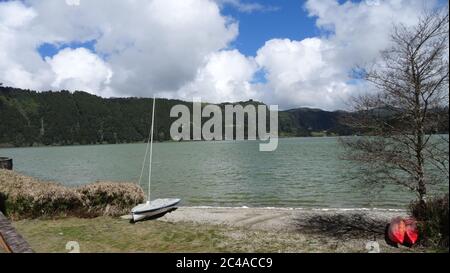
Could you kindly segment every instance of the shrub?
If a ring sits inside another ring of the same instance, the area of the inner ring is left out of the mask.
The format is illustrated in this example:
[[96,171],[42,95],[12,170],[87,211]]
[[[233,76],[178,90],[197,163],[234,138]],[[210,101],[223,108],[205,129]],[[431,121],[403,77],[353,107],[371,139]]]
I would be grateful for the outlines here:
[[30,187],[23,191],[14,192],[9,194],[6,201],[7,212],[9,216],[16,219],[23,218],[52,217],[57,216],[77,215],[82,209],[82,205],[80,196],[76,192],[58,185],[52,185],[48,184],[42,187]]
[[144,194],[141,188],[134,184],[126,183],[101,182],[74,188],[68,188],[56,183],[39,181],[33,178],[21,175],[12,171],[0,170],[0,192],[2,193],[4,206],[9,217],[16,219],[47,217],[74,216],[83,217],[95,217],[104,215],[113,216],[118,216],[129,212],[131,208],[144,200]]
[[410,206],[410,212],[412,216],[418,220],[418,224],[420,235],[420,243],[427,246],[434,246],[440,248],[446,248],[448,251],[449,243],[449,196],[447,193],[445,196],[438,198],[433,198],[425,203],[417,202],[419,201],[413,202]]
[[97,182],[97,183],[85,185],[76,189],[76,192],[80,194],[83,205],[88,215],[93,216],[119,216],[128,213],[130,209],[137,204],[143,202],[145,196],[141,188],[135,184],[129,183],[101,182]]
[[5,211],[10,218],[17,219],[43,217],[48,217],[74,215],[78,214],[82,208],[81,196],[76,192],[57,183],[45,182],[41,182],[30,177],[20,175],[12,171],[4,170],[0,170],[0,192],[3,192]]

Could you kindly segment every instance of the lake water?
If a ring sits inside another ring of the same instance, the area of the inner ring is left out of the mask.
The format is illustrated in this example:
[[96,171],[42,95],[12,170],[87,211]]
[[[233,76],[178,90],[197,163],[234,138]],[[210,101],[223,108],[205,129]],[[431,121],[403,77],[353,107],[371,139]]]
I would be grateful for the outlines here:
[[[260,152],[256,141],[155,143],[153,156],[152,198],[178,197],[183,199],[183,205],[194,206],[230,206],[328,208],[403,208],[415,197],[403,188],[392,186],[381,188],[366,184],[353,178],[349,171],[351,164],[340,159],[343,154],[336,138],[280,138],[278,149],[274,152]],[[138,182],[146,144],[125,144],[121,145],[106,145],[26,148],[0,149],[0,155],[14,158],[14,170],[44,180],[56,181],[70,186],[74,186],[99,180],[123,181]],[[448,184],[436,189],[448,192]],[[147,176],[141,185],[146,188]]]

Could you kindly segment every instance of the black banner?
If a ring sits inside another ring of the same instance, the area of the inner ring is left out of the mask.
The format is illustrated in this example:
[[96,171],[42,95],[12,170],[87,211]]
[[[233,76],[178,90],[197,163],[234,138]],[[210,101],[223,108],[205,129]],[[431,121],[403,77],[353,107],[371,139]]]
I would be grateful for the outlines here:
[[428,271],[434,267],[443,266],[449,254],[318,254],[202,254],[180,253],[178,254],[0,254],[0,264],[6,268],[7,264],[11,263],[15,269],[32,264],[37,268],[41,267],[46,271],[56,271],[85,272],[95,270],[111,269],[128,272],[139,267],[143,272],[311,272],[311,270],[340,270],[362,272],[377,270],[383,271],[397,269],[403,272],[409,269],[420,270],[421,268]]

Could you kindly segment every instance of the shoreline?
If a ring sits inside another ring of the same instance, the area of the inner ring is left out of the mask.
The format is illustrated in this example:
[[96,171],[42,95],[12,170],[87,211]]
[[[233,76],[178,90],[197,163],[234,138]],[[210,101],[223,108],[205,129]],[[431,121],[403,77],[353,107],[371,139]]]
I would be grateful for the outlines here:
[[[382,232],[391,219],[400,216],[407,216],[406,210],[400,211],[372,210],[359,210],[355,209],[335,210],[299,209],[271,208],[208,207],[180,207],[174,211],[165,215],[157,220],[173,223],[179,223],[188,222],[197,224],[218,225],[222,225],[234,227],[242,227],[255,230],[278,231],[286,231],[290,232],[301,231],[319,231],[315,229],[327,228],[326,225],[339,222],[341,226],[337,226],[336,229],[346,229],[351,226],[360,231],[366,231],[370,233],[370,228]],[[372,227],[364,226],[369,224]]]
[[[54,144],[46,145],[41,143],[37,143],[32,145],[27,145],[15,146],[9,143],[0,143],[0,149],[28,148],[56,147],[72,147],[85,146],[108,145],[115,145],[138,144],[146,144],[146,140],[141,141],[132,142],[114,143],[100,143],[82,144],[78,143],[70,144]],[[164,140],[162,141],[154,140],[154,143],[181,143],[204,142],[216,142],[239,141],[261,141],[257,139],[255,140],[247,140],[249,139],[241,140],[228,140],[222,139],[224,140],[210,140],[212,141],[204,140],[182,140],[178,141],[172,140]],[[354,136],[355,135],[334,135],[316,136],[310,135],[312,136],[278,136],[278,138],[286,139],[309,138],[319,139],[322,138],[334,138]]]
[[288,210],[288,211],[292,210],[313,211],[373,211],[402,212],[406,212],[406,209],[388,208],[381,208],[375,207],[371,208],[367,207],[344,208],[334,207],[336,208],[330,207],[288,207],[264,206],[217,206],[201,205],[193,206],[188,205],[184,206],[178,206],[181,208],[204,209],[250,209],[273,210]]
[[[146,144],[146,140],[141,140],[143,141],[138,141],[118,143],[97,143],[83,144],[79,143],[69,144],[54,144],[46,145],[41,143],[37,143],[32,145],[27,145],[15,146],[10,143],[0,143],[0,149],[6,149],[4,150],[19,148],[31,148],[54,147],[67,147],[90,146],[124,145],[129,144]],[[359,137],[365,135],[356,135],[352,134],[350,135],[319,135],[301,136],[297,136],[279,135],[278,138],[281,139],[303,139],[310,138],[315,139],[330,138],[353,137]],[[154,140],[154,143],[181,143],[204,142],[216,142],[239,141],[261,141],[257,139],[255,140],[250,140],[246,139],[242,140],[212,140],[211,141],[205,140],[182,140],[178,141],[172,140],[164,140],[162,141]],[[443,133],[431,134],[432,135],[449,135],[448,131]]]
[[[406,208],[392,207],[331,207],[325,206],[321,207],[303,206],[294,207],[290,206],[272,206],[252,204],[235,206],[231,205],[194,205],[187,203],[189,204],[181,204],[180,208],[185,208],[193,210],[197,209],[202,210],[227,210],[234,211],[238,210],[253,211],[267,210],[269,212],[292,211],[315,212],[361,212],[398,213],[405,213],[407,212]],[[35,190],[46,191],[55,186],[66,191],[76,190],[81,187],[88,187],[100,183],[98,181],[81,185],[67,186],[60,182],[46,181],[14,171],[0,170],[0,191],[4,188],[6,195],[10,190],[17,194],[27,193],[26,189],[36,185]],[[116,182],[107,182],[114,186],[128,188],[136,183],[127,183],[118,181]]]
[[[233,208],[204,208],[180,207],[158,219],[130,224],[127,216],[121,218],[105,216],[87,219],[68,217],[52,219],[27,219],[13,222],[13,226],[22,234],[36,252],[68,252],[65,248],[68,241],[78,241],[82,252],[155,252],[159,253],[186,252],[202,253],[209,252],[221,253],[225,252],[248,253],[256,252],[267,253],[368,253],[368,245],[377,244],[381,252],[426,252],[434,250],[421,247],[393,247],[385,241],[385,228],[391,217],[404,216],[405,213],[380,211],[327,211],[250,208],[245,209]],[[128,236],[131,232],[135,236]]]

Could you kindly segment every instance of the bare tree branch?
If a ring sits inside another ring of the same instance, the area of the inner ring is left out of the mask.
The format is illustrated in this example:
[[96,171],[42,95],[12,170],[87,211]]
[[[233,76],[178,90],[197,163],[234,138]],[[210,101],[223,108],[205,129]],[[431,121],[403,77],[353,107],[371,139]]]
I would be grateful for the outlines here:
[[366,79],[378,89],[378,93],[360,96],[354,100],[354,114],[347,117],[346,124],[363,136],[356,139],[352,138],[343,139],[342,142],[348,151],[347,159],[364,163],[367,180],[389,181],[406,187],[416,193],[421,201],[425,201],[427,186],[441,179],[448,179],[449,175],[448,130],[446,138],[432,135],[441,132],[442,118],[448,121],[448,108],[449,64],[448,60],[449,44],[449,14],[443,10],[425,13],[414,27],[399,25],[394,27],[391,37],[392,47],[382,52],[380,61],[370,70],[366,70]]

